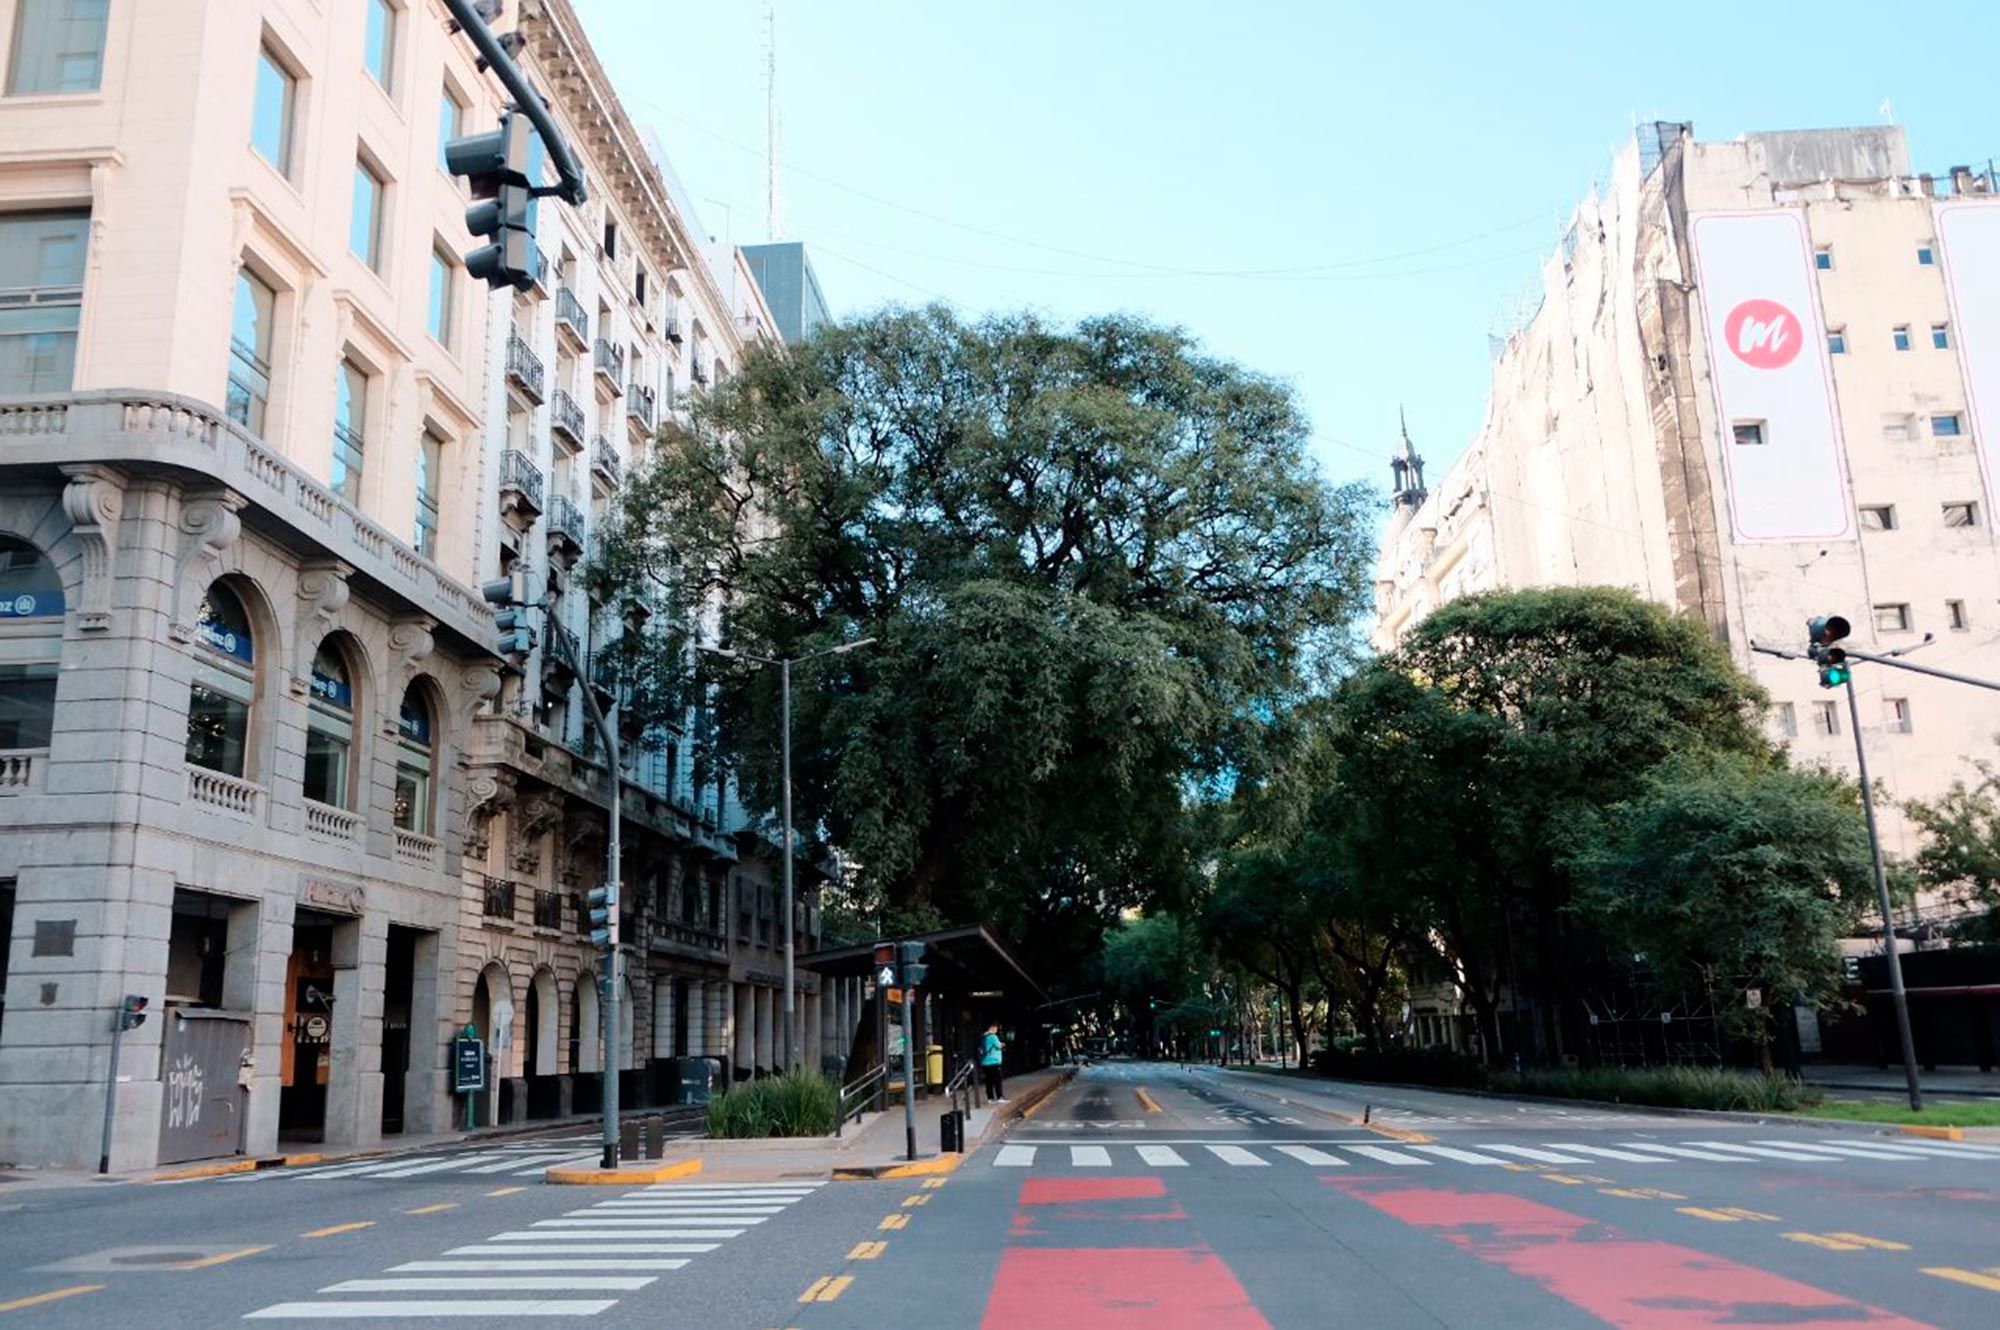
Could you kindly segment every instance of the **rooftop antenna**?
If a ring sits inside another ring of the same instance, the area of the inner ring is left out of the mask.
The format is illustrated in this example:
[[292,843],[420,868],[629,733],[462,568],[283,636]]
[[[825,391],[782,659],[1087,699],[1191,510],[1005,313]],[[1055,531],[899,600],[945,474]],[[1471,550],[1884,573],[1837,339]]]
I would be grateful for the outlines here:
[[776,0],[765,0],[765,74],[767,109],[766,187],[767,203],[767,232],[770,241],[781,239],[782,231],[779,179],[779,121],[777,95],[776,34]]

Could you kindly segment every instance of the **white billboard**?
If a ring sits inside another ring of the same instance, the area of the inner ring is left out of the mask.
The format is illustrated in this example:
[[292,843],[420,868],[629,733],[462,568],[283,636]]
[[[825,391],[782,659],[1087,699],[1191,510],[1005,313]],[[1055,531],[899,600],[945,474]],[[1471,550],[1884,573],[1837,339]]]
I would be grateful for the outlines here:
[[1823,322],[1818,305],[1811,246],[1802,216],[1791,210],[1698,213],[1690,225],[1712,384],[1715,390],[1733,534],[1738,542],[1847,540],[1857,536],[1844,463],[1844,446],[1835,405]]
[[2000,434],[2000,201],[1953,201],[1934,204],[1936,237],[1945,272],[1952,321],[1966,392],[1969,423],[1989,498],[1996,493],[1995,482],[2000,473],[2000,453],[1996,453],[1996,434]]

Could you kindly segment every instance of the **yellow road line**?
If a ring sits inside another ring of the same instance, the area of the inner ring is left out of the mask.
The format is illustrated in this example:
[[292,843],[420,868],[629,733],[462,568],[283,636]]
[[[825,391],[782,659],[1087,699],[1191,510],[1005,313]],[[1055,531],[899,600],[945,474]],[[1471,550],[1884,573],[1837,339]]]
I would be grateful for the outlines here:
[[871,1260],[879,1258],[886,1249],[886,1242],[877,1240],[858,1243],[848,1254],[847,1260]]
[[356,1221],[332,1226],[306,1232],[300,1235],[303,1238],[320,1238],[359,1230],[374,1226],[375,1221]]
[[269,1250],[269,1245],[245,1248],[177,1264],[170,1268],[179,1270],[192,1270],[212,1267]]
[[835,1301],[853,1281],[853,1276],[823,1276],[812,1284],[797,1300],[802,1303]]
[[939,1177],[926,1180],[921,1185],[924,1190],[934,1190],[939,1189],[946,1185],[947,1178]]
[[884,1218],[878,1226],[878,1231],[897,1230],[905,1228],[909,1222],[910,1216],[903,1214],[890,1214]]
[[457,1207],[458,1203],[437,1203],[407,1210],[402,1213],[413,1215],[426,1215],[446,1211]]
[[1825,1235],[1802,1232],[1789,1232],[1781,1235],[1784,1239],[1829,1250],[1853,1251],[1864,1249],[1862,1244],[1843,1241],[1831,1235]]
[[811,1284],[808,1288],[797,1300],[802,1303],[817,1301],[821,1292],[831,1281],[832,1276],[822,1276]]
[[[1946,1267],[1928,1267],[1923,1269],[1923,1273],[1936,1277],[1970,1285],[1990,1291],[2000,1292],[2000,1278],[1961,1269]],[[5,1306],[0,1306],[0,1310],[6,1310]]]
[[1740,1222],[1741,1216],[1721,1210],[1688,1206],[1676,1208],[1679,1213],[1715,1222]]
[[900,1204],[905,1208],[915,1207],[927,1204],[930,1198],[928,1194],[918,1193],[905,1198]]
[[1728,1214],[1740,1219],[1763,1222],[1779,1222],[1779,1216],[1772,1214],[1733,1206],[1731,1207],[1720,1207],[1722,1213]]
[[1564,1185],[1586,1185],[1585,1179],[1568,1175],[1553,1173],[1546,1173],[1541,1175],[1542,1179]]
[[1906,1251],[1911,1249],[1908,1244],[1847,1232],[1832,1232],[1826,1236],[1842,1241],[1856,1244],[1877,1250]]
[[521,1192],[527,1189],[523,1186],[510,1186],[494,1189],[485,1194],[489,1197],[501,1197]]
[[1688,1200],[1685,1195],[1652,1188],[1608,1188],[1600,1188],[1601,1194],[1634,1199]]
[[1136,1088],[1135,1092],[1145,1111],[1149,1113],[1158,1113],[1162,1111],[1160,1105],[1151,1097],[1146,1088],[1142,1086]]
[[106,1286],[99,1284],[68,1287],[25,1297],[0,1304],[0,1312],[17,1310],[48,1303],[74,1296],[100,1290]]

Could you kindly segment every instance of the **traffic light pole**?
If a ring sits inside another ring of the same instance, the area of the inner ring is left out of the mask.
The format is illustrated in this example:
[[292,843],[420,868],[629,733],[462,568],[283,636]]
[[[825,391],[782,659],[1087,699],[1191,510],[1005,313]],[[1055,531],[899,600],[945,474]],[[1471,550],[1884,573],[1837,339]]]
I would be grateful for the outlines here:
[[115,1019],[109,1057],[109,1064],[98,1173],[108,1175],[115,1113],[116,1093],[122,1041],[126,1027],[126,1014],[122,1005]]
[[914,1106],[916,1087],[914,1075],[914,985],[905,981],[902,991],[903,1023],[903,1045],[904,1113],[906,1133],[906,1158],[913,1162],[918,1158]]
[[512,53],[490,29],[475,0],[443,0],[447,10],[509,94],[510,98],[535,128],[561,179],[554,186],[534,188],[535,194],[553,194],[576,206],[584,204],[587,196],[583,173],[546,104],[514,61]]
[[795,990],[795,905],[792,808],[791,723],[791,659],[780,661],[781,684],[783,868],[782,873],[783,920],[783,985],[781,1032],[784,1071],[796,1070],[799,1061],[796,1041]]
[[609,768],[609,826],[605,883],[609,913],[610,938],[601,991],[603,1058],[602,1084],[603,1138],[601,1168],[615,1169],[619,1162],[621,1040],[619,1034],[620,1009],[623,998],[620,871],[621,857],[622,793],[620,750],[616,732],[607,720],[594,695],[593,681],[586,678],[581,690],[588,713],[604,744]]
[[1908,1006],[1881,847],[1876,823],[1855,685],[1850,673],[1845,685],[1856,751],[1861,793],[1871,851],[1872,870],[1882,921],[1884,945],[1911,1112],[1922,1110],[1922,1095]]

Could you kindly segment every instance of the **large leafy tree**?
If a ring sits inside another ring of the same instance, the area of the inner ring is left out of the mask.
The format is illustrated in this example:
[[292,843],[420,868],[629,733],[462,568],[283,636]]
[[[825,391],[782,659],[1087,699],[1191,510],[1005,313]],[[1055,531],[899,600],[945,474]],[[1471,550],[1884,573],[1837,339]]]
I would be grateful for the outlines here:
[[1569,1020],[1568,1043],[1575,1045],[1582,1013],[1574,978],[1587,953],[1572,913],[1575,857],[1596,826],[1597,812],[1636,795],[1650,770],[1672,755],[1711,752],[1770,755],[1756,724],[1763,696],[1701,627],[1621,589],[1565,588],[1486,594],[1448,603],[1416,627],[1398,649],[1357,674],[1336,698],[1334,732],[1338,779],[1351,803],[1350,834],[1361,858],[1416,899],[1463,969],[1492,1053],[1501,1048],[1493,997],[1504,982],[1539,995],[1540,1028],[1532,1055],[1546,1056],[1565,1040],[1556,1020]]
[[1575,907],[1625,953],[1638,957],[1666,996],[1698,999],[1713,1006],[1725,1028],[1760,1045],[1768,1063],[1776,1016],[1797,1001],[1837,998],[1841,972],[1837,941],[1852,930],[1871,896],[1870,852],[1855,787],[1828,772],[1792,771],[1778,763],[1737,754],[1670,758],[1652,771],[1632,798],[1608,810],[1589,846],[1572,861],[1579,878]]
[[1928,888],[1960,908],[1977,913],[1957,931],[1971,939],[1988,942],[2000,939],[2000,774],[1990,764],[1979,763],[1977,782],[1955,781],[1945,793],[1930,801],[1912,801],[1905,810],[1927,836],[1912,866],[1914,881],[1906,885]]
[[751,354],[736,375],[659,434],[654,461],[629,483],[588,570],[594,597],[638,626],[613,655],[633,710],[666,724],[690,707],[702,715],[707,767],[732,766],[752,807],[777,806],[779,726],[776,680],[688,650],[687,626],[704,620],[736,648],[767,657],[796,656],[870,636],[870,648],[800,668],[794,679],[798,818],[859,858],[887,913],[994,922],[1038,944],[1056,968],[1093,951],[1121,906],[1187,895],[1194,882],[1189,806],[1263,770],[1269,728],[1341,653],[1372,552],[1365,492],[1328,487],[1306,458],[1307,427],[1285,386],[1202,354],[1184,334],[1119,317],[1059,330],[1029,316],[969,322],[934,308],[891,312],[822,331],[800,348]]

